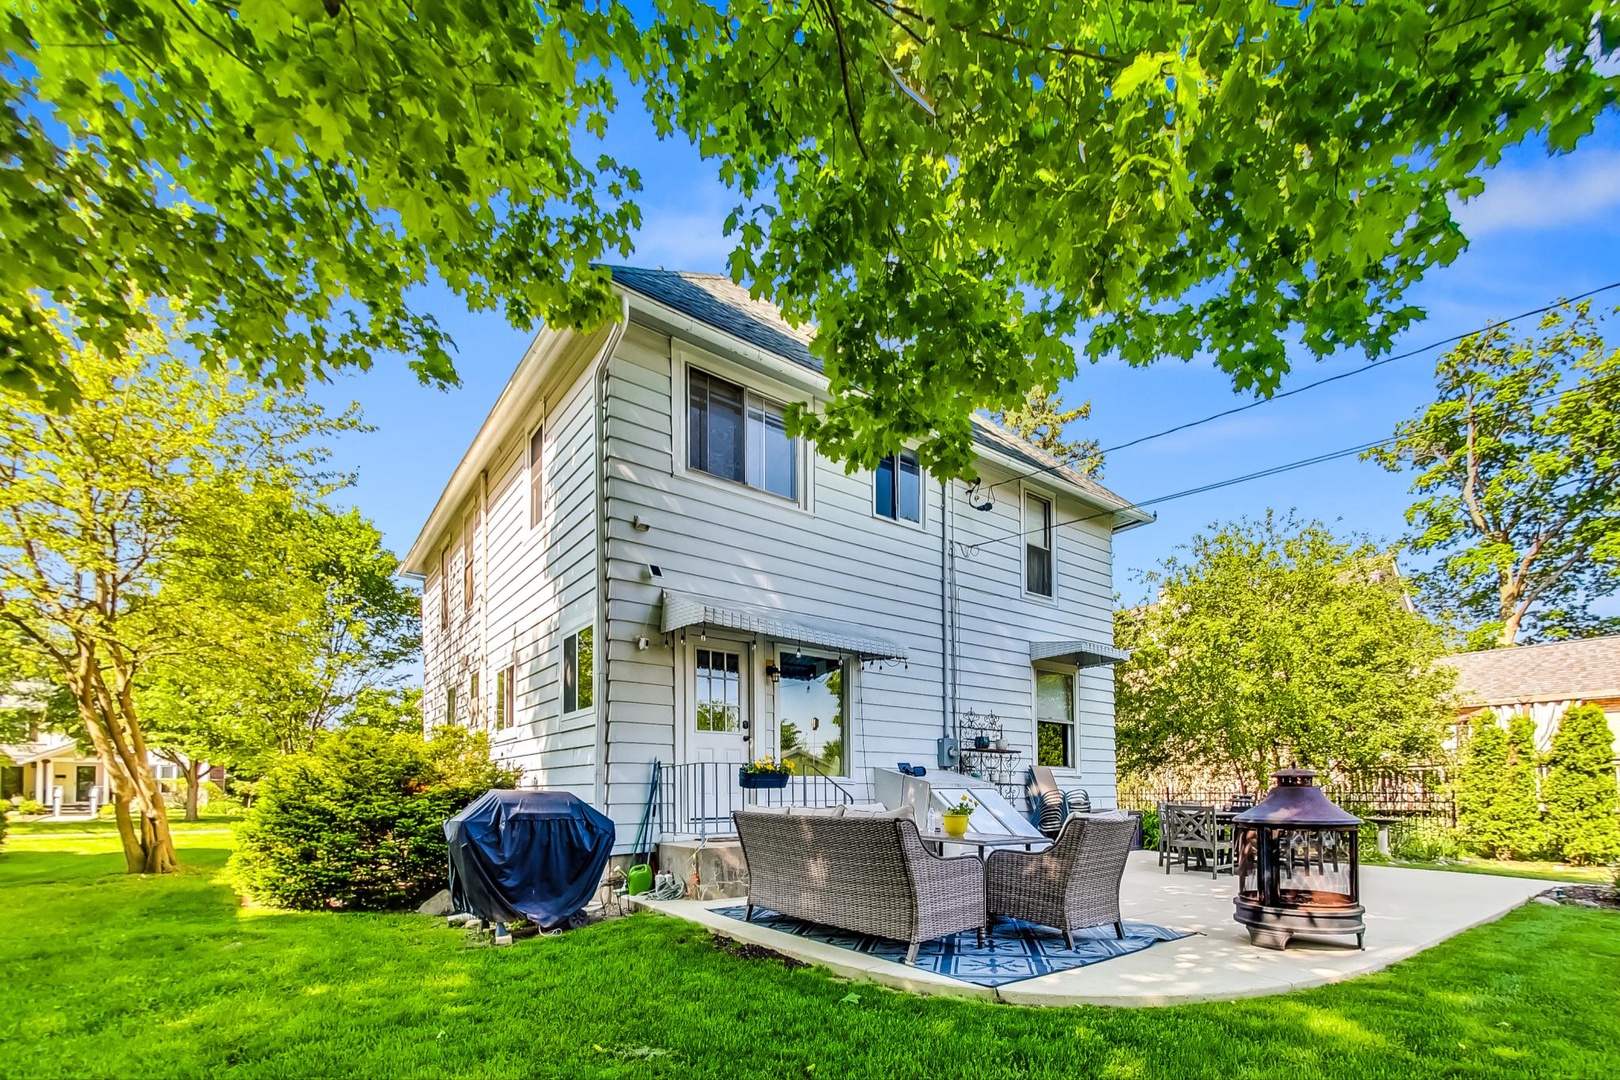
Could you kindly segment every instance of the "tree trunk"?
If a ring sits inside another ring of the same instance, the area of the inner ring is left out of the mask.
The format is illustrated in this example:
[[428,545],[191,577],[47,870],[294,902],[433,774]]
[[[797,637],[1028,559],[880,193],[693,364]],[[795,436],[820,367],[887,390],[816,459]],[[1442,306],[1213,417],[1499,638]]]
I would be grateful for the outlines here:
[[184,820],[188,822],[196,822],[199,818],[199,790],[201,779],[201,763],[195,760],[188,759],[186,770],[186,778],[187,784]]
[[161,792],[150,767],[144,739],[126,680],[116,696],[107,687],[92,643],[80,640],[70,678],[79,713],[113,789],[114,814],[129,874],[172,873],[179,868]]

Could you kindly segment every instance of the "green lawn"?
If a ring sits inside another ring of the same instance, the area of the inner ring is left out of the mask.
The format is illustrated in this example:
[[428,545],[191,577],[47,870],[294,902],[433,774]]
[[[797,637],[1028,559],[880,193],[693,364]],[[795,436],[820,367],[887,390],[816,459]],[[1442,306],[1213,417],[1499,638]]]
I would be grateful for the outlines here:
[[1577,867],[1549,861],[1513,861],[1470,858],[1442,864],[1419,862],[1391,861],[1385,864],[1406,868],[1429,869],[1453,872],[1555,880],[1581,884],[1602,885],[1614,881],[1614,869],[1601,866]]
[[188,872],[162,879],[129,879],[111,837],[55,835],[22,826],[0,852],[0,967],[7,979],[0,1023],[0,1076],[240,1077],[364,1076],[921,1078],[998,1077],[1459,1077],[1509,1075],[1582,1078],[1620,1075],[1620,915],[1583,909],[1531,906],[1379,974],[1332,987],[1245,1002],[1146,1010],[1042,1009],[915,997],[724,954],[703,932],[661,916],[643,915],[501,950],[470,948],[440,921],[420,917],[282,913],[244,909],[220,875],[231,837],[206,831],[177,837]]

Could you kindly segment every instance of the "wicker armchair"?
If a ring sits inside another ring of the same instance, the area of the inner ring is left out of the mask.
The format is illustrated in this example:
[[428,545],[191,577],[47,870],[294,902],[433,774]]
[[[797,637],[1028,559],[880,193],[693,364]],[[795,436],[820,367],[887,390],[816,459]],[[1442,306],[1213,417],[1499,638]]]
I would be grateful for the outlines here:
[[1112,923],[1119,938],[1125,936],[1119,905],[1120,884],[1137,825],[1133,819],[1070,816],[1052,846],[1041,852],[994,851],[984,862],[990,913],[1061,929],[1067,947],[1073,948],[1073,930]]
[[921,942],[970,929],[977,931],[981,942],[987,919],[983,864],[975,857],[942,858],[925,849],[913,820],[892,818],[814,817],[736,811],[733,816],[750,876],[746,920],[758,906],[814,923],[909,943],[906,963],[914,963]]

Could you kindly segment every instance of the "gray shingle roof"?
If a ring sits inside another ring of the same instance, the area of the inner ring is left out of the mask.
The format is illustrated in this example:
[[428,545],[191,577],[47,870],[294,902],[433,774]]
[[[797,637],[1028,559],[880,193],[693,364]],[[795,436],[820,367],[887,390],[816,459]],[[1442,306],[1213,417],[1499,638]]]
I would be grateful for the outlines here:
[[1438,661],[1458,670],[1458,690],[1469,704],[1494,705],[1596,699],[1620,697],[1620,635],[1457,654]]
[[[817,373],[823,373],[823,365],[808,349],[814,331],[788,324],[774,304],[753,298],[748,291],[722,275],[617,266],[608,268],[615,283],[703,323]],[[1104,505],[1131,507],[1131,502],[977,413],[973,418],[975,443],[1014,458],[1034,470],[1049,473],[1082,490]]]

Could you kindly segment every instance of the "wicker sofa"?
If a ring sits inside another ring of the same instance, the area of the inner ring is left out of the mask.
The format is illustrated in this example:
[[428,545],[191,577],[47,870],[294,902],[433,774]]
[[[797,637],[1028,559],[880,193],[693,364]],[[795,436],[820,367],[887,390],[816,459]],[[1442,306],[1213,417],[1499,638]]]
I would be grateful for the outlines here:
[[990,914],[1015,918],[1061,930],[1067,947],[1073,948],[1073,930],[1113,923],[1118,938],[1125,936],[1119,902],[1120,885],[1137,826],[1132,818],[1073,815],[1066,820],[1053,844],[1041,852],[995,851],[984,861]]
[[733,816],[749,872],[748,920],[757,906],[811,922],[908,943],[906,963],[914,963],[921,942],[970,929],[982,934],[988,920],[983,865],[976,857],[942,858],[925,849],[912,819],[859,816],[816,816],[736,811]]

